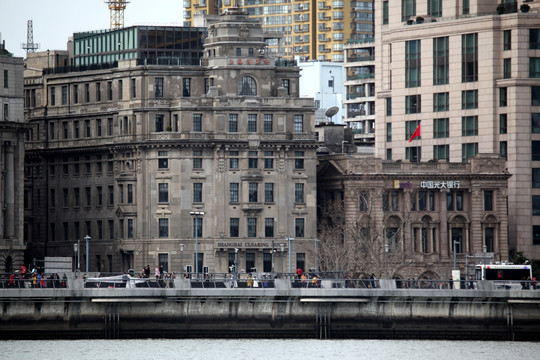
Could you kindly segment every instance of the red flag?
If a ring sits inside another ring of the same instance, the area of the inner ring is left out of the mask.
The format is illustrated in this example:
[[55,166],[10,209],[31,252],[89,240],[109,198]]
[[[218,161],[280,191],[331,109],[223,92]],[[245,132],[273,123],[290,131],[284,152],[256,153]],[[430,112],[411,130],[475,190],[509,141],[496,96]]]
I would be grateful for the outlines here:
[[417,127],[411,136],[409,140],[410,143],[414,138],[421,136],[421,131],[420,122]]

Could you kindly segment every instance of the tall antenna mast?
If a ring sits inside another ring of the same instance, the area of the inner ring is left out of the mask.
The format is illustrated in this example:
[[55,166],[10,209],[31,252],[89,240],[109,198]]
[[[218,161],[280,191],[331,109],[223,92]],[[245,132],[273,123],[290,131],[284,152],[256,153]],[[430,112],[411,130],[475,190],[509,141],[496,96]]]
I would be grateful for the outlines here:
[[124,27],[124,11],[126,6],[131,0],[105,0],[105,3],[107,3],[110,10],[110,29],[119,29]]
[[24,49],[27,53],[32,53],[39,49],[39,45],[38,43],[34,43],[33,38],[33,22],[32,20],[28,20],[27,25],[27,43],[23,43],[20,48]]

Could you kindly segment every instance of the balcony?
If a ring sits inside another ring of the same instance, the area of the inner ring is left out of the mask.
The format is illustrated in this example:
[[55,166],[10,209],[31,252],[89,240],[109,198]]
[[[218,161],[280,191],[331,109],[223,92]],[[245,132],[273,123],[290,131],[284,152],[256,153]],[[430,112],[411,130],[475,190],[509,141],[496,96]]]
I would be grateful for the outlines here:
[[358,74],[352,75],[347,76],[347,80],[351,80],[366,79],[374,79],[375,75],[375,73],[366,73],[362,74]]

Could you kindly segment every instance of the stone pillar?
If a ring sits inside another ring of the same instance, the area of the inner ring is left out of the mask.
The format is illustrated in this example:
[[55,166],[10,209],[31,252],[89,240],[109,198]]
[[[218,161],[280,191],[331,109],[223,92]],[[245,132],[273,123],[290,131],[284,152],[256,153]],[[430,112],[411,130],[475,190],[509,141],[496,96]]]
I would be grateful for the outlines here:
[[446,195],[447,197],[446,191],[441,190],[440,195],[440,222],[439,237],[439,241],[438,246],[441,258],[448,258],[449,253],[448,248],[448,220],[447,216]]
[[[403,248],[402,250],[406,252],[407,250],[406,251],[407,244],[405,243],[407,239],[410,239],[410,252],[413,253],[414,251],[414,240],[411,235],[411,232],[412,224],[407,224],[404,228],[404,237]],[[404,189],[404,198],[403,205],[404,213],[410,212],[411,206],[410,198],[411,194],[409,189]]]
[[4,236],[7,238],[13,238],[15,233],[15,226],[14,222],[15,216],[15,180],[14,157],[14,148],[10,143],[6,143],[5,146],[6,153],[5,162],[5,169],[6,173],[5,177],[4,198],[5,203]]

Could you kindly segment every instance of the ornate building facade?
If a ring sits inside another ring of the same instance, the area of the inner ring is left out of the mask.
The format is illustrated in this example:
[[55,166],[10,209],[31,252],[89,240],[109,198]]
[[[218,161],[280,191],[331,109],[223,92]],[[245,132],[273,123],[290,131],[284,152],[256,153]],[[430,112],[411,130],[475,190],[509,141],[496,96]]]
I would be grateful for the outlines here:
[[[382,277],[448,279],[455,260],[462,273],[474,273],[473,263],[484,261],[508,261],[508,246],[507,183],[510,176],[505,169],[505,160],[497,155],[479,155],[466,163],[426,162],[425,163],[391,162],[364,155],[337,154],[321,156],[318,174],[318,195],[322,221],[327,215],[325,209],[333,210],[332,203],[343,200],[343,220],[346,229],[344,239],[345,247],[358,249],[351,254],[363,260],[356,261],[354,266],[365,261],[365,270],[361,266],[357,271],[369,274],[373,272]],[[324,240],[321,236],[320,254],[325,252]]]
[[90,271],[115,272],[158,265],[175,272],[185,269],[193,271],[229,272],[235,264],[238,270],[278,271],[287,267],[287,257],[295,260],[293,266],[312,267],[316,216],[316,149],[313,99],[299,99],[299,69],[292,62],[278,61],[262,51],[265,47],[261,26],[239,11],[231,10],[209,26],[201,66],[121,59],[116,67],[45,75],[42,87],[37,89],[41,103],[40,109],[26,109],[32,132],[27,154],[27,191],[32,199],[26,223],[32,256],[41,257],[47,254],[74,256],[73,244],[87,235],[91,237],[89,255]]
[[3,41],[0,45],[0,169],[1,173],[0,180],[0,272],[9,273],[20,267],[24,262],[24,252],[25,248],[22,228],[23,220],[23,194],[24,174],[23,170],[24,152],[24,138],[25,132],[23,98],[23,59],[14,56],[5,49],[5,45]]

